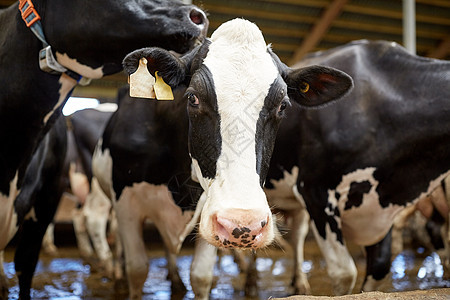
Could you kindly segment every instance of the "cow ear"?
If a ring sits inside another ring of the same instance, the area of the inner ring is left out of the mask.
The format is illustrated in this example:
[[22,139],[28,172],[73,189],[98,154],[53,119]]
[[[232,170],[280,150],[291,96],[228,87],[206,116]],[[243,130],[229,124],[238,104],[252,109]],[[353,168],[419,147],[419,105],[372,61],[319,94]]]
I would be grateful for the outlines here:
[[307,107],[319,107],[341,98],[347,94],[353,87],[353,81],[350,76],[343,72],[333,68],[321,66],[311,66],[298,69],[290,69],[286,70],[285,76],[283,76],[288,86],[288,96],[302,106]]
[[187,67],[184,61],[183,61],[165,49],[151,47],[149,48],[144,48],[133,51],[126,56],[123,61],[123,66],[126,73],[130,75],[136,71],[139,65],[141,58],[146,58],[148,70],[153,77],[155,77],[155,72],[164,79],[165,82],[173,88],[175,88],[185,81],[187,71]]

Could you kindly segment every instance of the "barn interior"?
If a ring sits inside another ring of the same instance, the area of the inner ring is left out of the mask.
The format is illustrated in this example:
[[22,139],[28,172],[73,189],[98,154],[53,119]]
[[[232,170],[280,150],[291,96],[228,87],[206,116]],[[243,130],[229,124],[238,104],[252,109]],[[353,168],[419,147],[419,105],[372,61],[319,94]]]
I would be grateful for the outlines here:
[[[187,0],[203,9],[207,14],[210,24],[208,36],[223,22],[236,18],[245,18],[257,24],[262,31],[267,43],[271,44],[274,51],[285,64],[291,65],[313,52],[330,49],[360,39],[392,41],[404,46],[408,46],[410,51],[425,57],[446,60],[450,60],[450,0],[267,0]],[[385,291],[390,292],[403,290],[450,287],[450,280],[443,278],[443,271],[437,254],[430,254],[421,246],[408,252],[393,263],[393,278],[385,286]],[[93,290],[108,287],[108,280],[98,275],[93,276],[100,284],[87,283],[86,275],[89,271],[77,258],[77,254],[70,250],[63,250],[59,253],[67,254],[70,259],[57,261],[58,266],[52,265],[52,259],[47,257],[38,269],[38,286],[44,291],[60,285],[60,292],[36,292],[37,299],[44,299],[52,294],[59,299],[79,299],[64,291],[87,288]],[[127,84],[127,76],[122,72],[99,79],[94,79],[88,86],[76,86],[72,96],[98,99],[99,102],[116,102],[117,90]],[[241,291],[236,292],[230,287],[243,280],[229,255],[225,254],[219,268],[223,277],[211,299],[247,299]],[[170,286],[163,286],[159,289],[155,288],[165,280],[165,262],[157,259],[164,256],[164,250],[161,246],[156,252],[152,253],[154,260],[151,267],[155,274],[146,285],[147,293],[160,296],[151,299],[170,299]],[[312,243],[304,255],[310,258],[311,265],[305,264],[306,270],[313,265],[312,271],[319,271],[310,280],[315,286],[330,285],[330,279],[325,279],[327,275],[316,244]],[[71,230],[71,216],[65,211],[61,211],[58,216],[59,227],[57,227],[55,239],[63,246],[75,244],[75,238]],[[269,249],[261,260],[261,277],[293,271],[289,261],[281,259],[277,261],[269,259],[271,253]],[[259,284],[270,286],[277,296],[285,296],[282,286],[291,278],[284,277],[275,281],[269,281]],[[181,265],[185,267],[184,279],[188,277],[190,259],[192,252],[192,248],[182,252]],[[353,245],[352,252],[357,258],[358,270],[363,273],[364,253]],[[161,239],[155,236],[155,229],[150,226],[146,232],[146,240],[150,243],[161,243]],[[80,286],[66,285],[62,280],[46,277],[45,272],[68,276],[64,280]],[[106,299],[114,296],[110,293],[101,293],[91,292],[92,299]],[[17,1],[7,0],[0,0],[0,9],[12,5]],[[330,295],[331,289],[326,289],[314,291],[318,295]],[[195,240],[194,236],[188,236],[187,244],[193,246]],[[261,292],[258,299],[262,299],[275,295]],[[417,255],[423,260],[417,266],[413,261]],[[192,294],[183,295],[178,299],[191,299]],[[8,265],[5,272],[13,273],[12,266]],[[420,280],[429,275],[426,283]],[[74,204],[68,200],[69,209]],[[6,259],[12,261],[12,253]],[[446,296],[448,289],[441,292]],[[361,286],[360,278],[356,285]]]

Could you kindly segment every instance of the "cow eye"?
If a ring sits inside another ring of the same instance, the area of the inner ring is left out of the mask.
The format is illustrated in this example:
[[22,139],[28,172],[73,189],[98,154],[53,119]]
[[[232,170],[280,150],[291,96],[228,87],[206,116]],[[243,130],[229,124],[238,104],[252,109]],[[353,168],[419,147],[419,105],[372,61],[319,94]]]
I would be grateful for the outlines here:
[[198,97],[194,94],[192,93],[188,93],[187,96],[188,101],[190,106],[197,107],[199,105],[199,101]]
[[300,90],[302,93],[306,93],[308,92],[310,87],[308,83],[306,82],[302,82],[300,85]]
[[283,113],[283,112],[286,108],[286,107],[290,105],[290,102],[289,101],[285,99],[285,100],[282,101],[278,108],[277,112],[279,115]]

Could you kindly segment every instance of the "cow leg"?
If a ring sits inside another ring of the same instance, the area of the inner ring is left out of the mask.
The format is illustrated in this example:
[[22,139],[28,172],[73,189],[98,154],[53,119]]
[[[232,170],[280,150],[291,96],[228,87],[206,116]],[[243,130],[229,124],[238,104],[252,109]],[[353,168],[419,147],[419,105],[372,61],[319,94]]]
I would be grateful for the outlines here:
[[78,248],[82,257],[86,259],[91,259],[94,255],[94,251],[91,245],[86,225],[86,220],[84,211],[83,207],[73,209],[72,214],[72,219]]
[[192,263],[190,273],[190,278],[192,289],[195,295],[195,299],[201,300],[209,298],[209,293],[212,285],[214,264],[215,264],[217,256],[217,248],[213,246],[206,242],[203,238],[199,237],[196,242],[195,249],[194,257]]
[[147,277],[149,266],[149,261],[147,256],[142,233],[145,219],[144,215],[145,211],[139,197],[133,189],[128,187],[123,190],[121,195],[114,208],[118,223],[118,230],[121,243],[122,242],[125,259],[125,267],[129,289],[129,299],[141,299],[143,286]]
[[291,243],[294,250],[294,274],[292,282],[292,286],[294,287],[294,294],[311,294],[310,286],[306,274],[302,270],[304,259],[304,248],[305,240],[309,230],[309,214],[305,208],[302,208],[293,212],[293,221],[292,236]]
[[368,246],[365,247],[366,251],[366,274],[362,288],[363,292],[373,291],[377,290],[382,281],[390,271],[391,261],[391,252],[392,232],[392,228],[387,234],[381,241],[374,245]]
[[233,249],[232,252],[233,252],[234,262],[237,264],[240,271],[240,273],[242,273],[247,272],[248,268],[248,264],[246,261],[246,256],[244,252],[244,251],[237,249]]
[[[356,281],[357,273],[356,266],[345,244],[336,239],[339,233],[342,237],[342,231],[338,228],[334,228],[335,232],[332,232],[329,224],[325,224],[326,237],[325,239],[319,234],[314,221],[310,223],[312,231],[324,257],[327,265],[327,273],[332,280],[333,290],[335,295],[340,295],[351,294]],[[305,202],[296,185],[293,188],[293,192],[296,198],[304,208],[306,206]]]
[[108,244],[106,235],[108,218],[111,210],[111,202],[103,192],[95,176],[92,180],[92,185],[91,193],[86,198],[86,202],[84,206],[84,211],[88,233],[92,240],[94,247],[99,258],[101,266],[105,269],[106,276],[112,279],[113,273],[113,260],[112,253]]
[[447,208],[449,208],[448,212],[446,216],[446,223],[445,228],[442,229],[443,241],[445,249],[446,257],[443,263],[443,265],[446,270],[446,271],[450,273],[450,176],[448,176],[448,177],[444,179],[444,192],[447,205]]
[[49,255],[56,256],[58,252],[58,251],[54,243],[54,223],[50,223],[48,227],[44,236],[43,241],[42,247],[43,247],[45,253]]
[[173,294],[184,293],[186,292],[186,288],[180,277],[177,265],[176,263],[177,255],[173,253],[171,253],[166,249],[167,264],[168,272],[167,279],[171,281],[171,289]]
[[250,260],[247,269],[247,273],[245,285],[245,296],[253,298],[257,297],[258,293],[257,281],[258,279],[258,272],[256,266],[256,262],[257,256],[255,251],[252,251],[250,256]]
[[3,265],[4,263],[4,250],[0,251],[0,299],[8,299],[8,283],[4,269]]
[[295,184],[292,188],[292,192],[296,199],[300,204],[300,208],[294,210],[293,215],[293,231],[292,235],[291,244],[294,250],[294,274],[292,284],[294,288],[294,294],[311,294],[310,286],[305,273],[303,273],[302,268],[304,260],[304,246],[305,240],[309,230],[309,225],[310,217],[308,212],[303,198],[296,188]]
[[331,230],[327,229],[327,239],[323,239],[318,232],[315,226],[314,222],[311,223],[311,228],[321,251],[324,256],[327,266],[327,272],[330,278],[332,278],[333,290],[335,295],[340,295],[351,294],[356,281],[357,271],[355,264],[347,248],[334,238],[335,234],[332,233]]
[[115,255],[114,266],[114,276],[116,284],[121,284],[121,282],[124,278],[124,254],[123,245],[121,241],[118,226],[118,222],[115,210],[112,210],[110,216],[110,230],[109,235],[113,238],[114,242]]
[[407,220],[413,215],[416,209],[415,205],[410,206],[405,208],[395,217],[392,229],[392,244],[391,249],[393,257],[399,255],[403,250],[403,232],[405,228]]
[[[24,300],[26,299],[30,299],[30,292],[32,281],[32,279],[39,256],[43,238],[47,228],[53,218],[48,215],[47,218],[39,218],[35,219],[31,218],[25,221],[22,226],[22,233],[16,249],[14,260],[16,273],[18,277],[20,290],[19,295],[20,299]],[[56,207],[54,211],[56,211]]]

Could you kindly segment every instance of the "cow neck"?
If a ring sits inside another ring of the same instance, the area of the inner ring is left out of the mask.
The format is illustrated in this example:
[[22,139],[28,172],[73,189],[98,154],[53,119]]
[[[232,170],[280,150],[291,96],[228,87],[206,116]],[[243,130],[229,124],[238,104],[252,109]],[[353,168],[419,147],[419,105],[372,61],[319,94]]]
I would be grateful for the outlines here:
[[[32,0],[19,0],[19,10],[21,14],[22,19],[26,25],[33,33],[42,43],[43,47],[39,53],[39,65],[41,70],[53,74],[61,74],[63,73],[74,79],[77,83],[82,85],[86,85],[90,83],[90,79],[82,77],[81,75],[73,71],[66,68],[58,63],[53,54],[51,47],[47,41],[44,34],[43,27],[41,22],[41,18],[33,4]],[[43,8],[43,13],[45,10]]]

